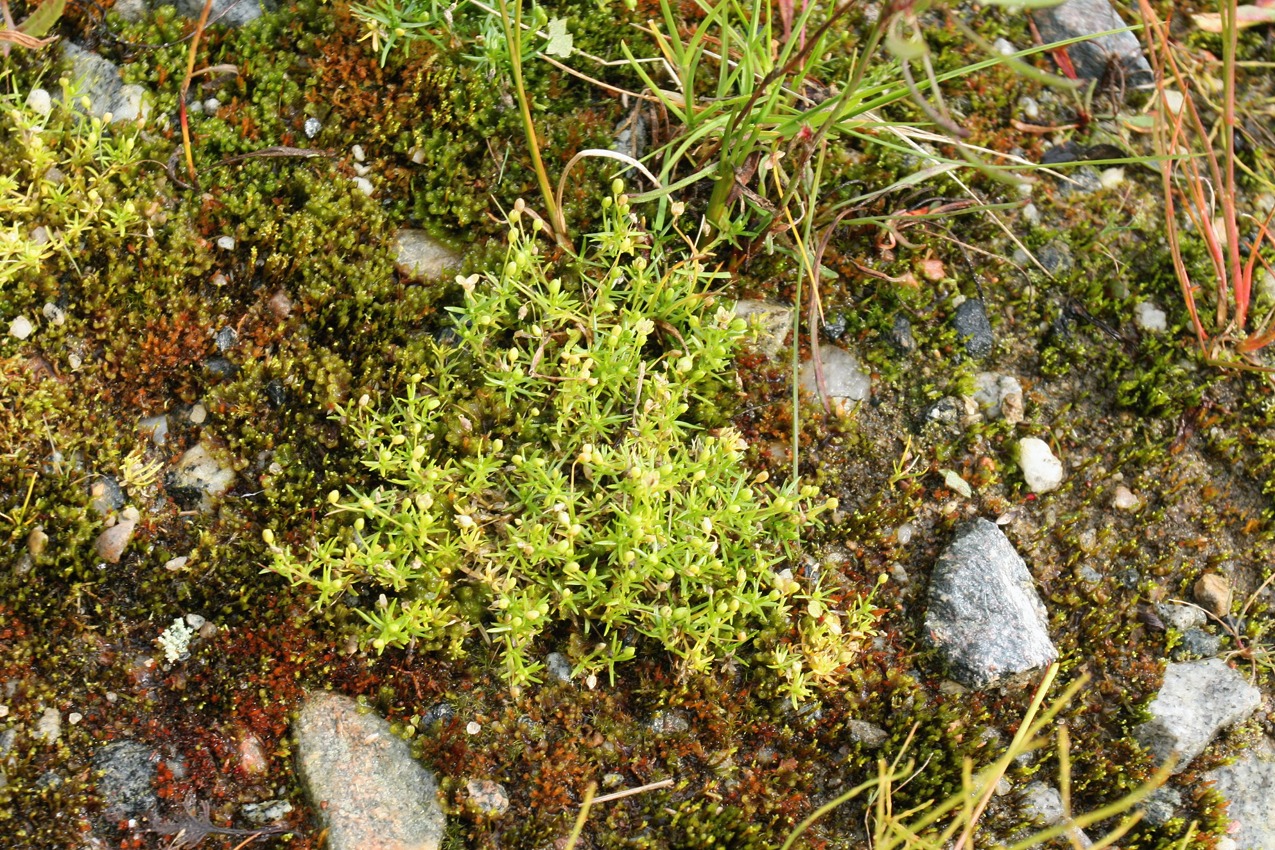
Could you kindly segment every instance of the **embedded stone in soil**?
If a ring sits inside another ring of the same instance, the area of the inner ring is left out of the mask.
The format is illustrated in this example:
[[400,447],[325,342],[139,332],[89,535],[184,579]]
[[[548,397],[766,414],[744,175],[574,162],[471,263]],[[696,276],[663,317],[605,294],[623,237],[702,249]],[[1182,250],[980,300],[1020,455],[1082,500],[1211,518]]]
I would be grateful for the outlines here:
[[327,829],[329,850],[436,850],[441,842],[446,821],[437,798],[438,786],[435,776],[412,758],[407,743],[394,735],[385,719],[363,710],[352,699],[330,692],[316,692],[307,697],[293,726],[300,776],[309,800]]
[[1166,667],[1163,686],[1148,708],[1153,719],[1139,726],[1134,735],[1162,762],[1175,758],[1173,773],[1179,772],[1187,767],[1223,729],[1241,723],[1254,713],[1261,704],[1261,693],[1246,681],[1245,677],[1217,657],[1201,661],[1171,663]]
[[977,689],[1000,683],[1050,664],[1059,657],[1046,628],[1046,613],[1026,565],[997,525],[980,518],[959,526],[955,537],[940,557],[930,582],[925,626],[927,634],[949,666],[952,677],[961,684]]

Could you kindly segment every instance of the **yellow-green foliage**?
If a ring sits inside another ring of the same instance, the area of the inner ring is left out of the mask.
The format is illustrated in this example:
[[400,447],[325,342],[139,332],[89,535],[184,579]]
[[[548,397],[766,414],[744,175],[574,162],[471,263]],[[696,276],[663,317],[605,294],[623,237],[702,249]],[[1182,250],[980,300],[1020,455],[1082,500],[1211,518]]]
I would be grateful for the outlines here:
[[501,649],[506,677],[515,685],[537,680],[532,641],[559,622],[572,624],[577,671],[595,675],[635,656],[631,638],[644,634],[678,657],[682,670],[699,672],[767,636],[763,650],[794,701],[809,695],[812,683],[835,678],[873,626],[868,599],[840,611],[822,588],[796,578],[787,566],[802,532],[836,501],[816,502],[816,488],[789,483],[776,491],[741,463],[744,441],[731,427],[705,431],[695,416],[732,376],[729,361],[747,328],[704,288],[713,277],[696,259],[647,258],[623,194],[604,203],[604,227],[585,258],[566,271],[578,280],[552,276],[536,240],[513,220],[506,262],[499,273],[462,279],[466,303],[455,311],[459,347],[437,351],[435,372],[415,379],[405,397],[378,407],[367,397],[341,411],[381,483],[370,492],[331,493],[336,512],[353,515],[352,525],[303,556],[276,545],[272,569],[317,591],[321,607],[354,590],[382,594],[376,607],[361,612],[375,649],[414,643],[459,653],[464,635],[480,625]]
[[66,78],[60,80],[60,94],[49,101],[51,108],[47,116],[31,105],[30,93],[16,92],[0,96],[0,138],[11,140],[17,155],[9,159],[0,169],[0,293],[18,294],[27,275],[39,272],[44,261],[55,252],[78,246],[91,228],[109,228],[122,235],[140,226],[143,220],[133,202],[109,203],[127,179],[128,169],[137,161],[137,128],[123,124],[112,127],[100,118],[91,118],[76,109],[81,99]]

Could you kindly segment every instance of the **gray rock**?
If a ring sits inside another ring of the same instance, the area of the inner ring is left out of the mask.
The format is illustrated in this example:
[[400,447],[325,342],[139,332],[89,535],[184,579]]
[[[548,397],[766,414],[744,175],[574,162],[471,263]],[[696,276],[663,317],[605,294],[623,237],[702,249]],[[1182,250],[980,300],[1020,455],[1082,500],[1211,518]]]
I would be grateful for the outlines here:
[[546,657],[546,668],[550,675],[556,680],[563,683],[571,682],[572,666],[566,656],[558,652],[551,652]]
[[1051,664],[1059,656],[1046,630],[1046,614],[1026,565],[997,525],[980,518],[960,525],[953,540],[939,558],[930,581],[925,622],[926,632],[949,666],[952,678],[969,688],[984,688]]
[[97,783],[97,789],[103,801],[105,815],[114,820],[136,816],[157,808],[158,802],[153,786],[156,773],[157,753],[153,748],[134,740],[119,740],[106,745],[93,758],[94,767],[100,774]]
[[294,809],[289,801],[281,799],[275,799],[245,804],[240,809],[242,816],[249,822],[256,825],[265,825],[281,821]]
[[1220,655],[1222,648],[1222,638],[1199,628],[1189,628],[1182,634],[1182,641],[1179,648],[1184,655],[1196,658],[1206,658]]
[[90,508],[100,515],[104,516],[122,507],[125,503],[125,497],[122,489],[114,477],[103,475],[95,478],[89,485]]
[[503,786],[491,780],[469,779],[466,785],[470,803],[483,813],[488,815],[497,816],[503,814],[508,810],[510,803],[508,795]]
[[650,729],[656,734],[662,736],[684,733],[690,730],[689,721],[683,711],[670,709],[657,711],[652,717],[648,724]]
[[1207,619],[1205,613],[1198,606],[1174,602],[1162,602],[1155,605],[1156,612],[1166,624],[1181,632],[1185,632],[1191,628],[1205,624]]
[[124,84],[118,66],[103,57],[82,48],[69,41],[65,41],[61,43],[64,56],[71,63],[71,78],[79,85],[82,92],[89,100],[88,113],[100,119],[110,112],[113,121],[131,121],[144,118],[150,109],[145,100],[145,91],[141,86]]
[[1088,165],[1065,169],[1059,182],[1060,196],[1065,198],[1075,195],[1081,195],[1094,193],[1104,189],[1100,172],[1095,168]]
[[[259,18],[264,14],[274,11],[277,5],[272,0],[213,0],[208,19],[209,25],[221,24],[232,27],[240,27]],[[200,17],[204,4],[203,0],[176,0],[177,11],[185,17],[196,19]],[[163,4],[157,0],[155,6]]]
[[1051,274],[1063,274],[1075,267],[1070,247],[1067,243],[1061,240],[1054,240],[1037,250],[1036,255],[1042,266]]
[[989,372],[983,372],[976,375],[974,399],[989,419],[1003,419],[1011,424],[1016,424],[1022,421],[1024,404],[1022,386],[1016,377]]
[[1147,824],[1154,827],[1162,826],[1177,816],[1178,811],[1182,805],[1182,795],[1180,791],[1168,786],[1162,786],[1150,794],[1139,807]]
[[225,326],[218,330],[214,336],[214,342],[219,351],[224,353],[235,346],[238,341],[238,335],[234,328],[229,326]]
[[865,748],[876,749],[885,744],[889,738],[889,733],[884,729],[871,723],[864,721],[852,719],[847,722],[847,732],[851,740],[857,743],[861,743]]
[[917,344],[914,337],[910,320],[902,314],[895,314],[889,334],[890,341],[900,353],[909,354],[917,350]]
[[1214,782],[1215,789],[1230,802],[1228,814],[1236,830],[1231,836],[1240,850],[1275,850],[1275,746],[1270,739],[1264,739],[1259,745],[1240,756],[1234,763],[1217,769],[1205,776]]
[[126,21],[135,23],[141,21],[147,13],[148,9],[145,0],[117,0],[112,8],[115,13],[119,15]]
[[461,258],[458,253],[429,235],[426,231],[415,229],[402,229],[396,233],[396,266],[400,273],[409,279],[426,281],[438,280],[458,269]]
[[[1104,79],[1113,64],[1122,75],[1124,86],[1146,86],[1154,81],[1151,69],[1143,55],[1136,34],[1125,32],[1093,38],[1070,45],[1065,48],[1077,75],[1086,79]],[[1031,10],[1045,44],[1125,28],[1125,24],[1107,0],[1067,0],[1060,5]]]
[[1064,819],[1065,813],[1060,791],[1040,781],[1033,781],[1022,790],[1021,805],[1022,814],[1034,821],[1044,825],[1053,825]]
[[454,719],[455,715],[454,707],[450,703],[444,702],[440,702],[431,706],[422,713],[421,718],[421,724],[423,729],[428,729],[436,724],[441,724],[449,722]]
[[177,464],[176,469],[167,477],[166,486],[170,491],[184,491],[188,493],[196,494],[201,509],[206,512],[211,511],[213,500],[221,496],[228,490],[235,480],[235,472],[231,469],[223,466],[216,460],[207,446],[201,441],[185,452]]
[[352,699],[330,692],[316,692],[307,697],[293,726],[300,776],[311,804],[328,831],[327,846],[331,850],[436,850],[442,838],[446,820],[437,799],[438,786],[433,774],[412,759],[407,743],[392,734],[388,723],[379,716],[361,710]]
[[1244,721],[1260,706],[1261,693],[1246,681],[1243,675],[1218,658],[1167,664],[1163,685],[1148,709],[1153,719],[1136,728],[1135,737],[1149,749],[1161,764],[1173,757],[1175,773],[1183,769],[1198,756],[1222,729]]
[[138,430],[143,437],[149,437],[153,444],[158,447],[165,446],[169,433],[169,424],[167,415],[161,414],[141,419],[138,424]]
[[734,312],[737,317],[745,319],[750,327],[754,327],[758,334],[756,348],[769,357],[775,357],[785,346],[785,342],[792,327],[792,307],[763,301],[746,299],[735,303]]
[[62,727],[62,718],[60,712],[55,708],[45,708],[35,724],[33,735],[35,739],[47,744],[55,743],[60,738]]
[[983,359],[991,353],[995,340],[985,307],[981,299],[973,298],[964,301],[957,307],[953,319],[953,326],[964,343],[967,354],[976,359]]
[[[821,346],[819,350],[825,388],[830,399],[854,402],[866,400],[871,394],[871,375],[861,367],[857,357],[853,354],[835,346]],[[818,398],[820,394],[813,358],[803,364],[800,371],[800,385],[813,397]]]

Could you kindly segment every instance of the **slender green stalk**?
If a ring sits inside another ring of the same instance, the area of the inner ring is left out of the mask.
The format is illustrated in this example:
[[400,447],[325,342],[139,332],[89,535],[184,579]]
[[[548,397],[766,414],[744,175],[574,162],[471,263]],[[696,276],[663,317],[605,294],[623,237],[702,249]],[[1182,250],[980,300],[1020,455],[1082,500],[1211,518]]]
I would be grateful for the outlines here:
[[514,14],[511,18],[506,0],[498,0],[501,20],[509,50],[512,77],[519,106],[522,123],[537,180],[553,235],[560,246],[569,251],[573,250],[562,211],[556,201],[542,157],[524,81],[522,63],[522,0],[514,0]]

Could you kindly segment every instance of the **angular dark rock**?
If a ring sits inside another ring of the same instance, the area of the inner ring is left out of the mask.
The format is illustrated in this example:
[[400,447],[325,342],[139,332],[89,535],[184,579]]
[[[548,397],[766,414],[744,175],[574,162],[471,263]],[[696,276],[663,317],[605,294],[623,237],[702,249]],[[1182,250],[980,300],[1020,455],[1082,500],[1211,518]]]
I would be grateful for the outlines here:
[[981,299],[966,299],[957,307],[953,319],[953,324],[958,334],[962,338],[967,354],[976,359],[982,359],[991,353],[995,340],[985,307]]
[[1046,614],[1026,565],[997,525],[979,518],[963,524],[938,560],[930,581],[925,622],[926,634],[946,661],[953,679],[970,688],[984,688],[1051,664],[1058,656],[1046,629]]
[[[1065,49],[1077,76],[1084,79],[1102,80],[1112,73],[1121,75],[1119,82],[1126,88],[1149,85],[1154,79],[1151,69],[1142,53],[1138,38],[1133,32],[1125,31],[1070,44]],[[1067,0],[1059,5],[1031,10],[1045,44],[1122,29],[1127,26],[1107,0]]]

